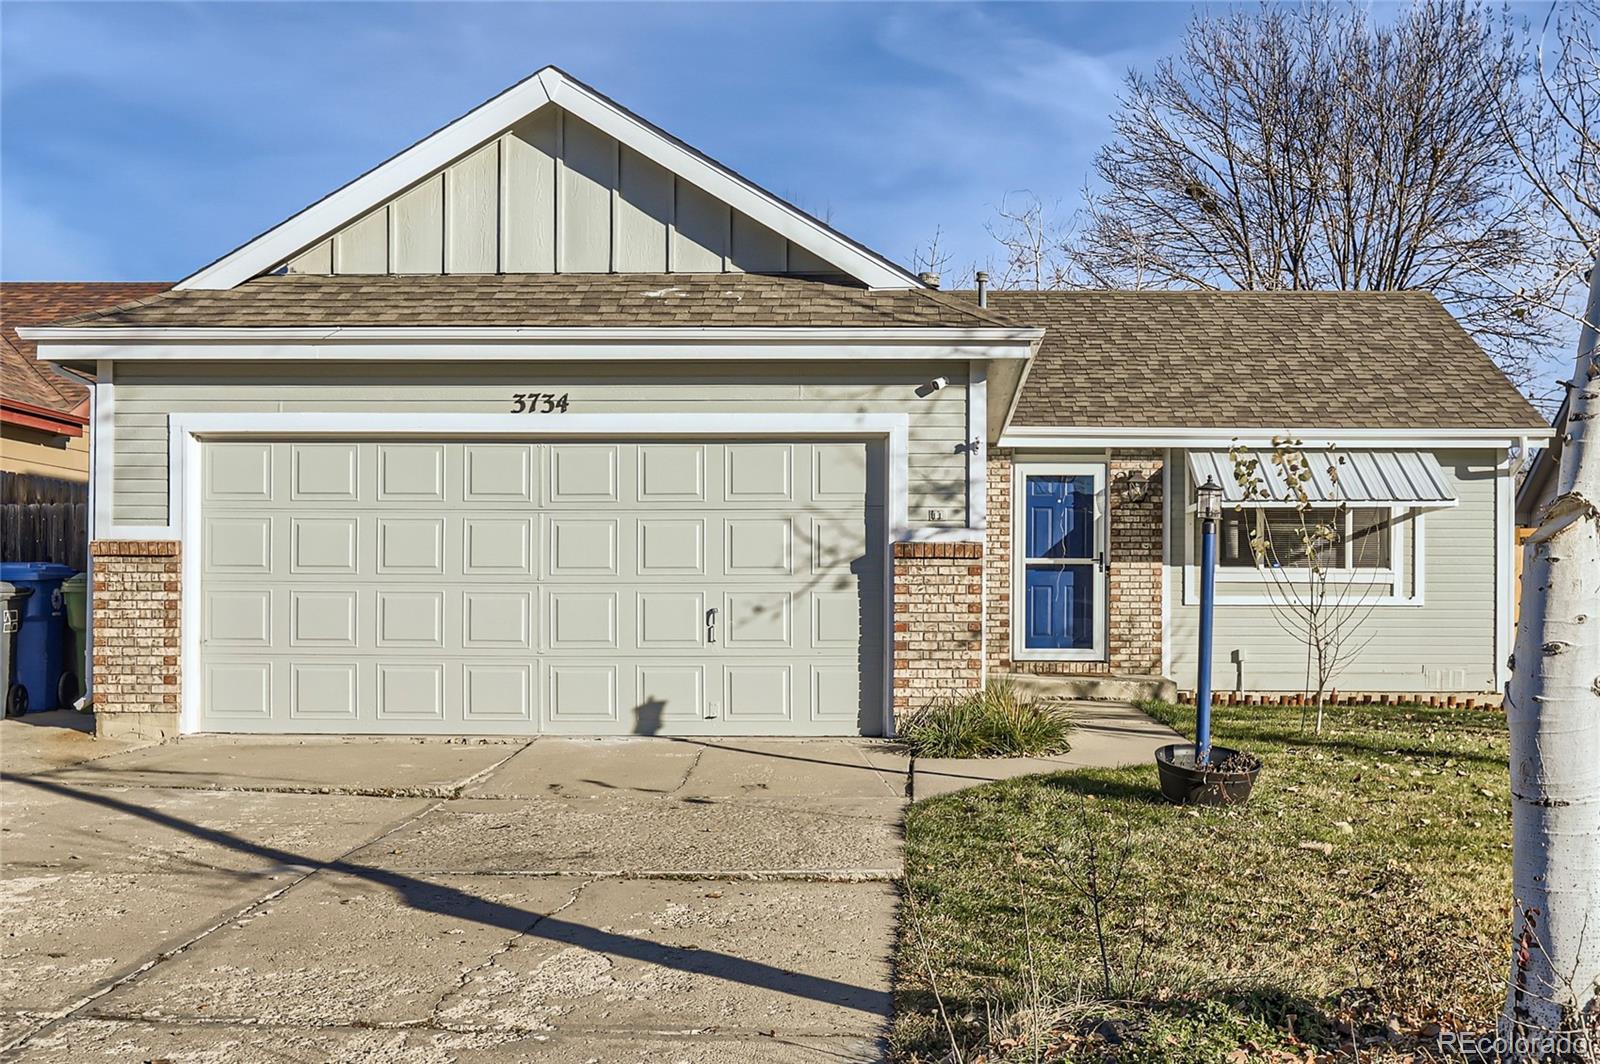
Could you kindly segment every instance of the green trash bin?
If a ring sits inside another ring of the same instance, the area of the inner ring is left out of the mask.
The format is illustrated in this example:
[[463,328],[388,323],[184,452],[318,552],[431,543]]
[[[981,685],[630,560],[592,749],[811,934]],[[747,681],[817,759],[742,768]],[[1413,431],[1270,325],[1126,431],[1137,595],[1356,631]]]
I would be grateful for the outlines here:
[[79,573],[62,582],[62,592],[68,625],[72,635],[72,648],[67,670],[63,672],[60,683],[59,699],[63,708],[69,708],[86,692],[85,671],[85,649],[87,625],[87,574]]

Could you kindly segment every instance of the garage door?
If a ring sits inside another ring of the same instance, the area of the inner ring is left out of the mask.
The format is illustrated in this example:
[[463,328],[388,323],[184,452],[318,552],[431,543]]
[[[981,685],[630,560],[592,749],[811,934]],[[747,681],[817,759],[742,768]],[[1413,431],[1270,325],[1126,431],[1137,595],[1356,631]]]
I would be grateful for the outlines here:
[[201,727],[209,731],[354,733],[875,734],[881,730],[884,547],[882,465],[876,443],[771,440],[589,442],[228,440],[203,444],[201,655]]

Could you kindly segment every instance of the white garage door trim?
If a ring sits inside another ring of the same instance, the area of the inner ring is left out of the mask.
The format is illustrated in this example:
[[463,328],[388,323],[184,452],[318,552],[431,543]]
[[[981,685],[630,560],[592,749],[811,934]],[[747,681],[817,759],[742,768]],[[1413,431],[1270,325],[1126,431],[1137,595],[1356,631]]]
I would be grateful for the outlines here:
[[893,736],[892,543],[908,534],[907,460],[909,417],[903,414],[817,415],[790,416],[761,414],[663,415],[554,415],[534,419],[527,415],[418,415],[311,413],[253,414],[176,414],[169,421],[169,524],[182,546],[182,642],[180,731],[186,734],[200,731],[200,644],[201,442],[234,436],[403,438],[500,437],[539,439],[683,437],[765,438],[846,436],[885,440],[888,488],[883,597],[883,735]]

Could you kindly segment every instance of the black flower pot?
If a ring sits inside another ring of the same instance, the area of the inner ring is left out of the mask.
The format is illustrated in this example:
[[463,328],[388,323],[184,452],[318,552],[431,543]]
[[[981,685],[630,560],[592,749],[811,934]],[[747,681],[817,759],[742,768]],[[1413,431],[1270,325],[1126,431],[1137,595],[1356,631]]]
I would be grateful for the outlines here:
[[1262,766],[1259,759],[1240,751],[1213,745],[1209,764],[1203,768],[1195,766],[1195,747],[1191,744],[1170,744],[1159,749],[1155,754],[1162,795],[1174,804],[1216,806],[1243,805],[1247,800]]

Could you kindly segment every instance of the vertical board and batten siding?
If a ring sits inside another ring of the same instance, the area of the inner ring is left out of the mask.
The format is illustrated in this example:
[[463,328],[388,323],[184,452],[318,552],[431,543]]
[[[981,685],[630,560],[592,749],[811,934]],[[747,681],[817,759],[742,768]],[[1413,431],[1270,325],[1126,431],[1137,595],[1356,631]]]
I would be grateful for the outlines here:
[[574,116],[550,105],[283,264],[289,272],[306,274],[628,272],[746,272],[839,275],[842,271]]
[[[1421,605],[1376,605],[1356,636],[1366,646],[1334,680],[1334,687],[1349,691],[1463,692],[1493,690],[1496,680],[1496,451],[1485,449],[1434,451],[1460,502],[1455,507],[1426,510],[1422,529],[1423,581]],[[1217,691],[1301,691],[1306,685],[1306,647],[1284,630],[1268,605],[1218,605],[1215,612],[1213,682]],[[1198,607],[1184,601],[1184,567],[1189,549],[1188,523],[1194,519],[1186,507],[1194,495],[1182,452],[1174,452],[1169,505],[1169,566],[1166,577],[1170,619],[1171,676],[1182,689],[1193,689],[1196,680]],[[1411,591],[1416,574],[1411,522],[1403,523],[1400,550],[1407,567],[1402,592]],[[1219,584],[1219,595],[1237,591]],[[1242,665],[1234,660],[1235,651],[1243,653]]]
[[[701,413],[787,414],[902,413],[909,415],[908,470],[909,519],[913,527],[962,527],[966,520],[966,385],[947,364],[913,363],[830,365],[823,376],[817,366],[793,363],[725,365],[683,364],[658,366],[574,364],[517,367],[501,364],[271,365],[126,364],[118,367],[113,421],[115,466],[114,519],[115,524],[163,524],[167,519],[168,416],[175,413],[351,412],[508,414],[513,392],[567,393],[572,413],[640,414]],[[951,385],[922,399],[914,393],[919,384],[939,374],[950,378]],[[560,414],[528,415],[527,436],[559,424]],[[942,510],[943,518],[929,519],[929,510]]]

